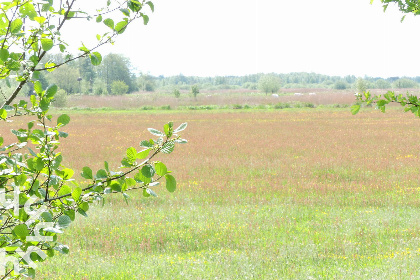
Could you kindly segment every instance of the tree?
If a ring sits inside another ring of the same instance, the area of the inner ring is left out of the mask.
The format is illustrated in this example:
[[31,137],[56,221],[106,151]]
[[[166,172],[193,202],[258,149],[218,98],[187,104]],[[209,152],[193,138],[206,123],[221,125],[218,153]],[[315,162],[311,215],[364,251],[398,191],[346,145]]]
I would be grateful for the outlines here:
[[138,89],[135,83],[135,80],[131,72],[130,67],[131,67],[129,59],[124,56],[120,54],[115,54],[111,53],[104,57],[103,63],[101,65],[98,70],[98,75],[102,80],[106,82],[108,92],[111,92],[111,88],[112,82],[117,81],[122,81],[126,83],[129,87],[129,92],[132,92]]
[[358,78],[354,85],[355,88],[357,93],[362,93],[366,91],[368,86],[366,81],[364,79],[360,78]]
[[178,88],[174,88],[172,93],[174,94],[175,98],[179,98],[181,94],[179,89]]
[[[59,252],[65,254],[69,253],[69,247],[59,242],[58,235],[70,225],[78,213],[85,217],[91,203],[103,199],[103,195],[110,193],[120,193],[127,199],[126,191],[138,189],[143,191],[144,196],[156,195],[150,187],[158,184],[159,179],[166,180],[166,189],[171,192],[175,191],[177,182],[163,162],[152,161],[158,153],[168,154],[172,152],[176,144],[187,142],[177,135],[187,127],[186,122],[175,128],[172,122],[165,124],[162,131],[150,128],[153,139],[141,141],[139,150],[133,147],[128,148],[121,162],[123,170],[111,170],[106,161],[103,168],[94,172],[90,167],[83,167],[81,175],[90,182],[84,187],[72,182],[74,171],[63,166],[63,155],[59,152],[60,140],[69,135],[61,130],[70,122],[70,117],[64,114],[55,119],[48,113],[58,91],[58,86],[54,84],[45,87],[39,79],[41,73],[53,72],[79,58],[88,57],[94,66],[101,64],[102,56],[95,50],[101,46],[114,41],[134,20],[142,19],[147,23],[146,6],[153,10],[153,3],[144,1],[130,0],[121,2],[108,0],[105,8],[97,7],[97,14],[91,14],[73,8],[78,0],[57,1],[49,0],[16,0],[8,2],[0,2],[0,78],[9,86],[14,84],[10,81],[13,76],[17,83],[9,95],[5,96],[0,108],[0,120],[10,122],[23,115],[31,115],[31,121],[21,128],[11,130],[16,137],[16,143],[5,143],[4,137],[0,137],[0,214],[2,222],[0,226],[0,279],[14,279],[23,277],[34,277],[37,264]],[[62,27],[68,25],[71,20],[85,20],[93,18],[108,28],[108,32],[98,35],[98,45],[89,47],[83,45],[79,48],[81,54],[74,56],[66,51],[67,44],[61,37]],[[32,84],[35,95],[31,95],[29,102],[24,100],[15,100],[26,84]],[[51,56],[43,63],[49,51],[58,49],[65,54],[62,60]]]
[[88,57],[86,57],[79,60],[79,70],[80,74],[84,81],[85,81],[89,84],[88,92],[92,93],[93,91],[93,86],[97,75],[93,65]]
[[280,79],[276,76],[272,74],[268,75],[263,75],[259,80],[258,84],[258,88],[267,95],[269,93],[277,93],[280,88],[281,84],[281,83]]
[[391,84],[385,80],[383,79],[379,79],[375,81],[375,84],[376,88],[382,89],[386,89],[391,88]]
[[78,80],[80,76],[79,70],[76,68],[71,67],[66,64],[64,64],[49,75],[50,76],[49,80],[60,88],[65,90],[68,94],[80,93],[80,88]]
[[347,83],[344,81],[340,80],[340,81],[335,82],[334,87],[334,89],[341,90],[345,90],[347,87]]
[[122,95],[127,93],[129,89],[129,86],[123,81],[113,81],[111,87],[111,94],[114,95]]
[[198,85],[193,85],[191,88],[191,92],[194,97],[195,99],[199,93],[199,89]]
[[140,88],[140,90],[144,91],[148,91],[150,92],[154,91],[156,86],[154,78],[154,77],[150,76],[152,75],[140,73],[140,75],[137,79],[137,82]]

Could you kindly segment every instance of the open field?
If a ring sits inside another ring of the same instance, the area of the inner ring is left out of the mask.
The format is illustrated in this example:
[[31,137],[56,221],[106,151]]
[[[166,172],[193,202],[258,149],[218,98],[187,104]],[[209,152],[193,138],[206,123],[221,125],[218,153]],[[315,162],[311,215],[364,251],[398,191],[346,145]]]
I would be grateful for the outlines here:
[[190,141],[165,158],[165,162],[177,178],[178,188],[174,194],[169,194],[161,187],[157,187],[158,198],[142,198],[140,194],[132,193],[128,206],[121,196],[109,197],[104,207],[98,206],[89,211],[89,219],[81,217],[60,237],[71,249],[70,255],[57,257],[41,264],[37,279],[417,279],[420,275],[420,201],[419,197],[420,161],[419,153],[420,119],[393,109],[385,114],[369,109],[351,117],[348,109],[319,109],[285,110],[278,111],[241,110],[236,112],[211,111],[207,112],[106,112],[71,112],[72,121],[66,130],[70,135],[63,144],[65,164],[79,170],[86,164],[97,170],[105,159],[117,165],[127,147],[136,146],[144,138],[148,138],[147,127],[160,127],[170,119],[178,124],[186,120],[189,125],[183,136]]

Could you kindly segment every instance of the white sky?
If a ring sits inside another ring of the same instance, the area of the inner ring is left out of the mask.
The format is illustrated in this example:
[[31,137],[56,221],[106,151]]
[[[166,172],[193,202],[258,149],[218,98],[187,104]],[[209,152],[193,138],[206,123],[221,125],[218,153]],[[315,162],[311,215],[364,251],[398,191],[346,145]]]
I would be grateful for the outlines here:
[[[155,13],[149,13],[150,21],[146,27],[139,21],[118,38],[116,45],[100,49],[101,54],[111,52],[123,54],[130,58],[137,71],[148,72],[153,75],[163,75],[167,76],[180,74],[201,76],[232,75],[243,75],[264,72],[287,73],[292,72],[312,72],[331,75],[382,76],[420,76],[420,58],[416,54],[420,44],[419,28],[420,24],[420,17],[407,16],[403,23],[399,23],[402,15],[395,7],[391,7],[384,13],[379,0],[370,5],[370,0],[221,0],[155,0]],[[79,42],[88,36],[72,31],[72,40]],[[94,37],[98,30],[94,25],[95,30],[89,35]],[[88,29],[87,25],[71,30]],[[89,3],[105,1],[93,0]]]

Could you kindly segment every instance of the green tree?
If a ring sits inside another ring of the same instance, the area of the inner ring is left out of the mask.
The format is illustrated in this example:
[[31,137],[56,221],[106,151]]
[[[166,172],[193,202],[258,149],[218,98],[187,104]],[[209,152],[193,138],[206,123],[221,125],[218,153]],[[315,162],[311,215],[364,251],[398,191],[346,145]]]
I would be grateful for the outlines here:
[[272,74],[268,74],[270,75],[264,75],[259,79],[258,86],[259,90],[263,92],[267,95],[269,93],[277,93],[281,86],[281,83],[280,78]]
[[113,81],[111,87],[111,94],[114,95],[122,95],[127,93],[129,89],[129,86],[123,81]]
[[89,84],[88,92],[92,93],[93,91],[93,86],[97,75],[93,65],[88,57],[86,57],[79,60],[79,71],[82,79],[87,82],[88,86]]
[[193,85],[191,88],[191,93],[194,97],[195,99],[199,93],[199,89],[198,85]]
[[49,75],[49,81],[52,83],[56,84],[59,88],[63,89],[69,94],[80,93],[80,85],[78,80],[80,77],[79,69],[71,67],[66,64],[64,64]]
[[108,92],[111,92],[111,88],[112,82],[117,81],[122,81],[126,83],[129,87],[129,92],[132,92],[138,89],[135,82],[135,78],[132,73],[130,69],[131,65],[128,58],[120,54],[115,54],[111,53],[104,57],[103,62],[98,70],[98,76],[106,83]]
[[386,89],[391,88],[391,84],[385,80],[383,79],[379,79],[375,81],[375,87],[379,89]]
[[174,88],[172,93],[174,93],[172,94],[176,97],[174,98],[179,98],[181,94],[179,89],[178,88]]
[[150,76],[152,75],[140,73],[140,75],[137,79],[138,87],[139,85],[140,90],[144,91],[148,91],[150,92],[154,91],[156,86],[154,77]]
[[367,82],[363,79],[362,78],[358,78],[354,85],[355,88],[357,93],[362,93],[366,91],[368,87],[368,86]]
[[347,83],[344,81],[340,80],[334,83],[334,89],[340,90],[344,90],[347,89]]
[[[81,57],[88,57],[94,66],[101,64],[102,56],[94,50],[101,45],[112,42],[135,20],[142,18],[146,24],[148,20],[146,6],[153,10],[152,2],[130,0],[121,2],[108,0],[106,7],[96,7],[98,12],[91,14],[74,9],[77,0],[58,1],[48,0],[15,0],[7,2],[0,2],[0,79],[3,80],[0,87],[13,85],[12,76],[17,84],[4,99],[0,107],[0,120],[9,122],[24,115],[32,116],[26,125],[11,131],[17,140],[11,143],[0,135],[0,214],[2,222],[0,229],[0,271],[1,279],[14,279],[24,277],[35,277],[35,270],[38,264],[57,252],[65,254],[69,253],[69,247],[61,243],[58,237],[71,223],[78,213],[85,216],[90,204],[98,200],[102,200],[104,195],[110,193],[119,193],[127,199],[127,191],[138,189],[142,191],[144,196],[157,195],[149,188],[158,184],[159,179],[166,180],[166,189],[171,192],[175,191],[176,181],[164,163],[155,160],[156,155],[161,153],[168,154],[172,152],[176,144],[187,142],[177,135],[187,127],[186,122],[175,129],[173,122],[165,124],[162,131],[150,128],[153,139],[143,140],[137,149],[133,147],[128,148],[122,160],[123,170],[111,170],[106,161],[103,168],[94,171],[87,166],[82,169],[81,175],[89,184],[81,186],[72,180],[74,171],[64,166],[63,156],[59,151],[60,139],[69,136],[62,130],[70,121],[70,116],[63,114],[53,119],[49,110],[57,95],[58,87],[54,83],[45,88],[39,79],[40,73],[53,72]],[[62,38],[63,27],[75,20],[86,20],[93,18],[100,24],[104,24],[108,29],[107,33],[98,35],[98,45],[89,47],[82,45],[79,49],[82,53],[78,56],[73,56],[66,51],[67,44]],[[29,101],[24,100],[16,101],[16,97],[27,83],[32,83],[35,94],[31,96]],[[42,63],[48,52],[56,50],[64,53],[64,60],[58,60],[52,56]]]

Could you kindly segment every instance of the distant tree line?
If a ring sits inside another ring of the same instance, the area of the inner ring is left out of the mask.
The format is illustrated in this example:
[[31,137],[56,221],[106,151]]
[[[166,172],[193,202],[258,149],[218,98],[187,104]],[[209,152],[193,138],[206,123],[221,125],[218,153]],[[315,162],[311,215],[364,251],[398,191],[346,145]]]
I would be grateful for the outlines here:
[[[181,74],[167,77],[163,76],[154,76],[143,73],[136,73],[128,58],[120,54],[112,54],[105,55],[100,66],[93,66],[89,58],[83,58],[65,65],[48,74],[40,74],[39,79],[44,86],[54,83],[68,95],[75,94],[104,95],[118,95],[140,91],[162,91],[171,92],[178,98],[181,90],[188,91],[193,96],[197,96],[197,90],[249,89],[262,92],[266,94],[278,92],[282,88],[327,88],[340,90],[353,89],[359,92],[365,89],[415,88],[419,86],[420,77],[391,77],[386,79],[378,77],[367,77],[359,78],[353,75],[343,76],[331,76],[313,73],[299,72],[284,74],[271,73],[267,74],[262,73],[240,76],[223,76],[209,77],[187,76]],[[43,57],[43,63],[53,60],[58,62],[66,60],[60,53]],[[25,91],[28,95],[33,94],[33,86],[28,85]]]

